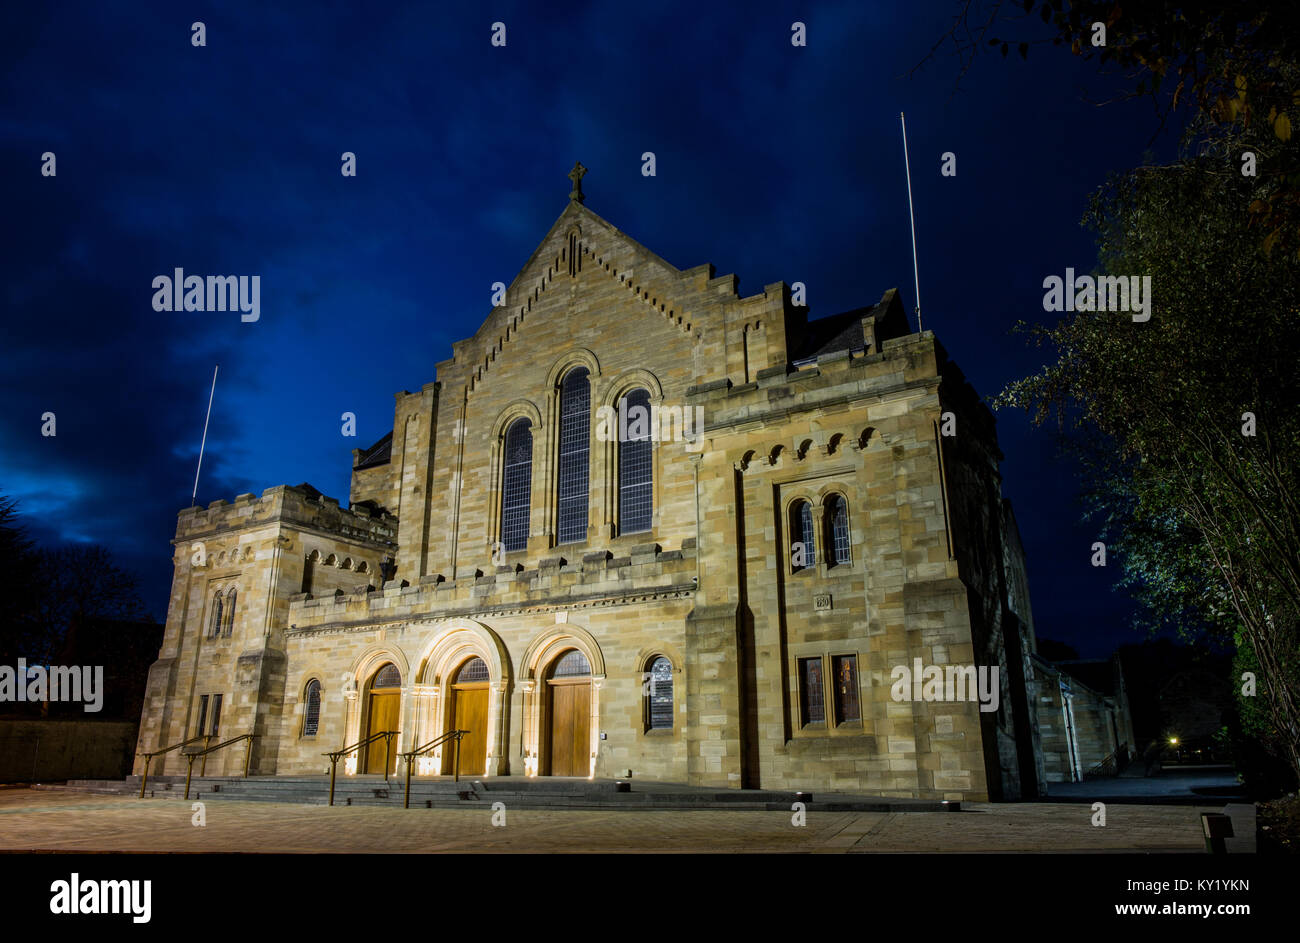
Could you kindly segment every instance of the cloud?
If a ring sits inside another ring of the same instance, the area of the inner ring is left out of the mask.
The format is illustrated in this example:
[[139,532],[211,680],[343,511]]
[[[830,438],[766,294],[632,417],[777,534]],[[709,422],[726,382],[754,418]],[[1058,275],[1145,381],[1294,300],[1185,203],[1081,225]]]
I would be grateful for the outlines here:
[[[263,3],[250,13],[215,4],[181,19],[169,3],[128,19],[100,3],[16,7],[0,44],[7,71],[0,77],[0,180],[7,217],[0,285],[0,490],[16,495],[43,539],[104,542],[140,569],[151,605],[165,606],[176,511],[188,504],[214,363],[221,366],[198,501],[305,480],[346,499],[351,448],[370,444],[392,426],[393,392],[429,383],[454,340],[472,335],[488,312],[488,285],[512,279],[565,204],[572,161],[586,163],[588,206],[681,268],[709,262],[740,276],[746,294],[776,280],[805,281],[816,316],[874,302],[891,285],[910,295],[911,259],[897,112],[908,110],[928,322],[985,393],[1025,366],[1005,332],[1029,302],[1025,271],[1089,262],[1077,221],[1082,193],[1128,159],[1144,125],[1117,111],[1102,135],[1075,132],[1096,110],[1076,102],[1077,65],[1045,55],[1024,63],[987,63],[949,100],[957,64],[940,59],[916,79],[901,79],[947,23],[908,4],[821,4],[801,14],[784,4],[569,4],[563,16],[511,3],[498,12],[403,3],[375,10],[349,4]],[[262,275],[263,320],[245,325],[233,314],[152,311],[150,281],[179,265],[192,274]],[[1066,521],[1073,484],[1059,466],[1020,511],[1020,520]],[[1068,567],[1069,552],[1039,540],[1029,575]],[[1039,622],[1086,622],[1087,606],[1068,609],[1040,596]],[[957,149],[961,176],[947,183],[937,176],[937,154]],[[1012,445],[1005,467],[1009,484],[1035,464]],[[190,46],[188,19],[206,20],[208,47]],[[790,47],[790,22],[806,19],[810,46]],[[489,46],[491,18],[508,23],[508,47]],[[58,177],[39,177],[39,154],[57,152]],[[357,439],[339,435],[343,410],[358,414]],[[340,176],[342,151],[357,153],[358,177]],[[56,412],[58,437],[40,436],[40,415]],[[641,176],[641,153],[657,154],[659,176]]]

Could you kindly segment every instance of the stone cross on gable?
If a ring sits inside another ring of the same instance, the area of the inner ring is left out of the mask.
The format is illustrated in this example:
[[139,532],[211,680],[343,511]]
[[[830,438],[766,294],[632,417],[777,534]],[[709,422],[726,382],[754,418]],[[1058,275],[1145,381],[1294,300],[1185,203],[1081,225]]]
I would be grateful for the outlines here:
[[567,175],[573,184],[573,188],[569,196],[570,201],[582,204],[585,200],[581,187],[581,180],[588,170],[580,162],[576,162],[572,171]]

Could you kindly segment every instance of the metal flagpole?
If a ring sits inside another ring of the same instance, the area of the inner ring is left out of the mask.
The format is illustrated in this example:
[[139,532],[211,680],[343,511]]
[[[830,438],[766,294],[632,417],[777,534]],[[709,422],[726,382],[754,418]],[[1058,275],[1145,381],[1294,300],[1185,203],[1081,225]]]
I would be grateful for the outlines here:
[[214,365],[214,374],[203,434],[197,468],[191,507],[195,505],[195,501],[197,493],[197,489],[203,454],[206,442],[206,435],[210,418],[213,399],[215,392],[215,386],[219,365]]
[[917,265],[917,256],[913,202],[910,178],[910,163],[908,159],[906,128],[904,113],[900,111],[900,119],[902,126],[909,207],[913,253],[915,290],[916,294],[916,311],[918,322],[918,333],[922,331],[921,310],[919,294],[919,275]]

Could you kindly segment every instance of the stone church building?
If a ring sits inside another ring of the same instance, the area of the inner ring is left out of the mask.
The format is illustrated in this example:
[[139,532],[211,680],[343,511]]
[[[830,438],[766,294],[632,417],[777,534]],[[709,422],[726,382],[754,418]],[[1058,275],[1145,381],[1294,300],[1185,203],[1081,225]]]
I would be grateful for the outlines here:
[[[421,390],[397,393],[392,433],[354,454],[347,506],[307,485],[282,486],[179,512],[165,641],[149,676],[138,749],[155,750],[193,737],[253,734],[253,774],[320,775],[329,752],[393,730],[392,759],[382,737],[346,756],[340,773],[370,774],[450,730],[461,730],[461,775],[622,777],[720,787],[831,790],[903,797],[981,800],[1037,795],[1044,780],[1027,669],[1035,644],[1021,544],[1001,484],[994,419],[931,332],[914,333],[895,290],[870,305],[813,321],[779,280],[748,296],[708,264],[680,271],[585,207],[579,164],[568,204],[474,336],[458,343]],[[893,699],[891,671],[916,665],[998,667],[996,711],[971,700]],[[417,759],[417,775],[448,775],[454,751],[446,744]],[[242,771],[244,744],[209,756],[207,774]],[[177,750],[155,761],[152,772],[185,772]]]

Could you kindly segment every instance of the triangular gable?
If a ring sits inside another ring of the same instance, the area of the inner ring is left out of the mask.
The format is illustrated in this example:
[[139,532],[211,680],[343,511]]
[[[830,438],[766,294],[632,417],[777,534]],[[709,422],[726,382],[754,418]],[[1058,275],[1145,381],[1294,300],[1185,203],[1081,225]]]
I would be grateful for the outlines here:
[[[475,364],[470,381],[471,390],[496,359],[524,327],[533,308],[557,277],[569,276],[571,265],[584,277],[589,273],[615,280],[654,312],[689,336],[693,327],[690,314],[681,308],[684,293],[713,278],[713,267],[707,264],[683,272],[580,203],[571,200],[507,288],[504,306],[494,308],[471,338],[453,343],[453,360],[459,364]],[[625,270],[617,260],[631,256],[638,259],[634,271]]]

